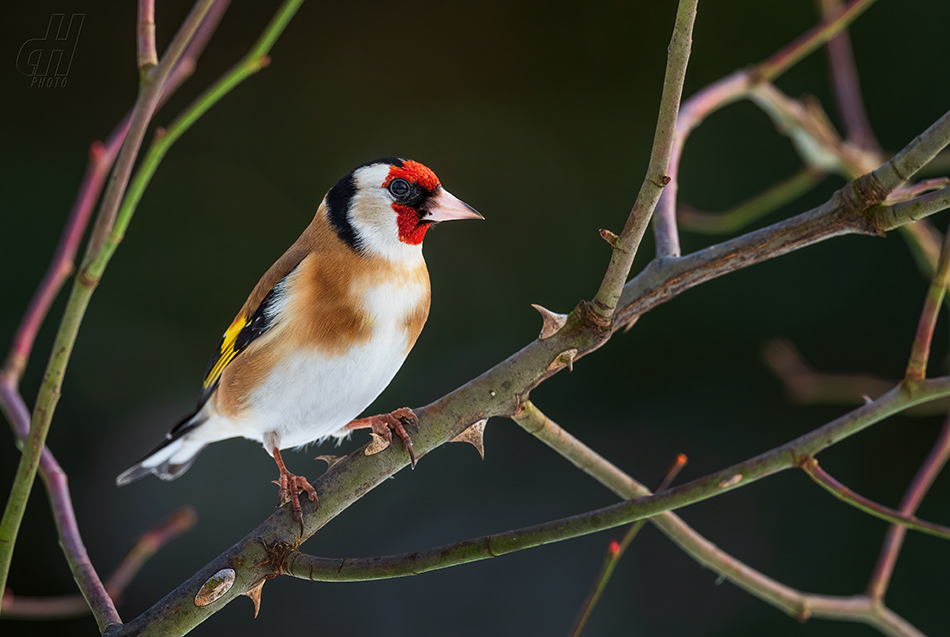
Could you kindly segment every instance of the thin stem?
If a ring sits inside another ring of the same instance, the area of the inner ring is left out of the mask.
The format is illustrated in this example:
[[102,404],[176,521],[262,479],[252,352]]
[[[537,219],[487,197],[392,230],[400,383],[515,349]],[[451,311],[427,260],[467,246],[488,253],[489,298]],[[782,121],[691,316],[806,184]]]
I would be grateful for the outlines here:
[[138,66],[140,73],[144,74],[159,63],[156,50],[154,11],[154,0],[138,0],[137,48]]
[[901,202],[885,207],[881,215],[882,225],[888,229],[892,229],[898,225],[912,221],[916,221],[930,215],[950,207],[950,187],[945,187],[940,190],[929,192],[910,201]]
[[825,173],[806,166],[793,176],[772,186],[730,210],[720,213],[703,212],[682,204],[677,211],[677,219],[681,227],[697,233],[708,234],[729,234],[740,230],[801,196],[812,189],[826,177]]
[[[144,564],[161,548],[180,535],[193,527],[196,521],[196,514],[189,506],[178,511],[165,522],[149,531],[138,540],[106,583],[105,587],[110,597],[117,600]],[[2,605],[3,614],[8,618],[31,619],[58,619],[84,615],[90,611],[89,602],[80,594],[43,597],[20,597],[5,590]]]
[[[0,526],[0,591],[5,587],[17,535],[39,465],[55,407],[59,399],[64,373],[86,308],[97,281],[80,276],[75,281],[54,345],[34,409],[29,435],[23,449],[16,475]],[[130,174],[132,166],[150,117],[156,106],[166,80],[210,6],[213,0],[200,0],[175,37],[161,63],[153,71],[154,75],[150,81],[145,81],[130,121],[129,132],[121,149],[95,226],[108,228]],[[120,620],[110,602],[102,608],[93,608],[101,629]],[[94,243],[97,235],[95,228],[90,243]]]
[[[595,581],[591,591],[586,599],[576,620],[571,633],[572,637],[579,637],[589,618],[607,586],[617,565],[625,552],[643,527],[649,520],[644,519],[633,523],[628,529],[620,543],[611,540],[602,568]],[[687,456],[679,453],[654,491],[658,493],[667,489],[682,469],[687,463]]]
[[833,17],[827,17],[820,23],[775,54],[757,66],[757,73],[763,81],[772,81],[802,59],[827,42],[844,29],[868,8],[875,0],[855,0],[844,9]]
[[[882,152],[870,125],[861,94],[859,79],[850,38],[847,29],[842,29],[828,41],[826,49],[828,61],[832,77],[832,85],[839,111],[844,121],[847,139],[860,148],[881,156]],[[821,12],[825,20],[830,20],[842,11],[842,0],[820,0]]]
[[[938,260],[938,264],[929,288],[919,322],[905,376],[909,381],[917,381],[925,377],[933,334],[937,319],[950,279],[950,232],[948,232]],[[950,188],[947,188],[948,193],[945,197],[950,203]]]
[[844,502],[880,519],[944,539],[950,539],[950,527],[945,526],[918,519],[912,515],[905,515],[900,512],[880,504],[856,493],[838,481],[822,468],[814,458],[808,458],[801,466],[802,470],[818,484]]
[[[933,447],[909,486],[902,500],[899,511],[902,516],[911,516],[916,511],[930,487],[950,458],[950,417],[948,415]],[[882,548],[868,585],[866,593],[873,599],[882,601],[891,578],[908,527],[901,524],[894,524],[888,528]]]
[[[611,318],[642,239],[663,189],[670,179],[667,174],[690,50],[698,0],[680,0],[669,51],[655,134],[648,168],[632,210],[619,237],[614,245],[609,266],[593,303],[594,313],[603,319]],[[658,254],[679,254],[679,249],[674,218],[656,228]]]

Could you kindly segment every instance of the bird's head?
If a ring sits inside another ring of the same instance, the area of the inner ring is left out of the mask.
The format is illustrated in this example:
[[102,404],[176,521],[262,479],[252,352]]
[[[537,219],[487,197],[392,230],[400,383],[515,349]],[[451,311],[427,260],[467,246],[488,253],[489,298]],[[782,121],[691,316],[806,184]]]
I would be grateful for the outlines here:
[[460,219],[483,219],[482,215],[443,188],[438,178],[429,168],[418,162],[396,158],[384,158],[361,165],[342,178],[327,194],[325,200],[328,219],[339,237],[354,250],[398,260],[410,254],[417,255],[427,230],[439,222]]

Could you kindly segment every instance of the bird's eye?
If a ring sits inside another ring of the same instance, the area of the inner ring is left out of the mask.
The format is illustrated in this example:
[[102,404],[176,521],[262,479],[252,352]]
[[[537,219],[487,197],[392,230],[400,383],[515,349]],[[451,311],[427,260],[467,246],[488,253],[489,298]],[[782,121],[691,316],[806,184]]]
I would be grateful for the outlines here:
[[405,179],[397,178],[390,183],[388,188],[390,192],[394,197],[399,198],[405,197],[410,192],[410,185]]

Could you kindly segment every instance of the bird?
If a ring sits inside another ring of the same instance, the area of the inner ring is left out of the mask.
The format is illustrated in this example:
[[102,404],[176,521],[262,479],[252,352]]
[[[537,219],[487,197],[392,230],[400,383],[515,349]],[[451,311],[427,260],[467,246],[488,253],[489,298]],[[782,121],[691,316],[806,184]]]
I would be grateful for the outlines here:
[[307,479],[289,472],[279,452],[334,437],[347,437],[354,429],[369,428],[391,444],[393,432],[401,439],[414,468],[415,457],[406,427],[416,425],[415,414],[408,408],[360,419],[355,419],[390,383],[415,343],[427,319],[430,305],[430,282],[421,247],[428,230],[441,221],[484,218],[476,210],[444,189],[433,171],[417,161],[393,157],[366,162],[346,174],[326,193],[311,223],[285,253],[262,276],[213,351],[202,382],[195,410],[179,421],[156,448],[116,478],[117,486],[125,485],[150,474],[167,481],[182,476],[207,444],[239,436],[260,442],[278,465],[278,506],[289,503],[303,533],[300,493],[317,503],[316,491]]

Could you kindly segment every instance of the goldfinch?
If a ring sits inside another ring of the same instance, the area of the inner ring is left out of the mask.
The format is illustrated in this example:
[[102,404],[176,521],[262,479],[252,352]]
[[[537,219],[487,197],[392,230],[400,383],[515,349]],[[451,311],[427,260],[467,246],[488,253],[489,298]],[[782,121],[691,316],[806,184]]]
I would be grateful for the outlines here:
[[150,474],[170,481],[186,471],[206,444],[238,436],[260,441],[279,466],[279,503],[291,503],[296,520],[302,521],[299,494],[302,489],[315,502],[317,495],[308,481],[287,471],[279,450],[348,434],[355,428],[367,427],[392,442],[391,430],[401,438],[414,464],[411,441],[402,423],[415,419],[409,409],[353,421],[391,381],[419,336],[430,310],[430,283],[421,248],[427,229],[442,221],[483,218],[479,213],[444,189],[435,174],[420,162],[387,157],[358,166],[328,191],[308,228],[260,279],[211,356],[195,410],[172,428],[163,442],[138,463],[116,477],[119,487]]

